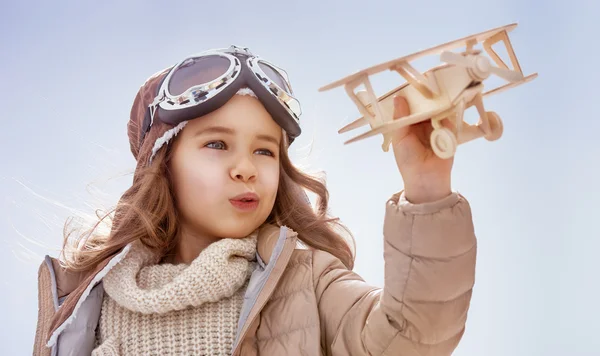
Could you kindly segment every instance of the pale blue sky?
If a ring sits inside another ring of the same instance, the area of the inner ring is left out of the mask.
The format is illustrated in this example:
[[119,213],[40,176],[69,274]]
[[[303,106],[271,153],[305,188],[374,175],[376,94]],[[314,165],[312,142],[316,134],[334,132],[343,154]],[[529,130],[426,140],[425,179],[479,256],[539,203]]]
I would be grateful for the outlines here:
[[[479,244],[476,283],[465,336],[455,354],[459,356],[594,355],[600,348],[597,321],[600,315],[598,204],[599,147],[597,111],[599,71],[597,65],[600,4],[593,0],[555,1],[374,1],[202,1],[181,3],[158,1],[109,1],[102,2],[62,1],[4,1],[0,15],[0,101],[4,131],[1,142],[0,200],[1,340],[3,355],[30,355],[37,315],[37,269],[45,253],[55,254],[61,243],[62,224],[72,212],[45,199],[92,214],[97,202],[111,207],[130,182],[134,164],[125,130],[131,103],[138,88],[149,75],[191,53],[232,44],[243,45],[287,70],[304,110],[302,121],[304,133],[293,146],[292,157],[312,171],[326,170],[332,210],[353,230],[359,247],[356,269],[369,283],[383,284],[382,221],[386,198],[403,187],[392,156],[381,151],[379,137],[345,147],[337,129],[357,115],[357,110],[341,89],[319,94],[316,89],[356,70],[466,35],[513,22],[520,23],[511,38],[524,71],[541,74],[535,81],[486,100],[487,109],[500,113],[506,129],[500,142],[480,140],[458,147],[452,185],[471,201]],[[403,82],[391,71],[375,78],[376,90],[380,93]],[[436,63],[434,57],[416,65],[420,70]],[[306,149],[314,141],[312,154]]]

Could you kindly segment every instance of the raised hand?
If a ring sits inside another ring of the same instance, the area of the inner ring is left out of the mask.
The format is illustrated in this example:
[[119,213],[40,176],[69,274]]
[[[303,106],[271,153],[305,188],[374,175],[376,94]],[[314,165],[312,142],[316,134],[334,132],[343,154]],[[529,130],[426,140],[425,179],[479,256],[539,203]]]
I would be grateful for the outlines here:
[[[431,122],[427,120],[422,122],[396,130],[393,134],[392,145],[397,165],[403,180],[406,199],[414,203],[424,203],[441,199],[451,194],[451,172],[453,164],[453,158],[447,159],[440,159],[433,151],[430,144],[430,135],[433,130]],[[410,108],[405,98],[398,96],[394,98],[394,120],[405,116],[410,115]],[[444,120],[445,127],[449,124]]]

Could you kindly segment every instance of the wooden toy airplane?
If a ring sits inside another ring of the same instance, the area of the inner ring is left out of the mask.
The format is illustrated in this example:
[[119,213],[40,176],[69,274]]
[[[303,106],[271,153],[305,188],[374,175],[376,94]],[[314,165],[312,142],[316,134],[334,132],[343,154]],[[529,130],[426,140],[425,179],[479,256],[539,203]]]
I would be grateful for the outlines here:
[[[372,129],[345,142],[347,144],[379,134],[383,135],[382,151],[387,152],[392,141],[391,131],[427,120],[431,120],[433,128],[430,138],[432,148],[436,155],[444,159],[453,157],[458,145],[482,137],[490,141],[499,139],[503,132],[502,119],[494,112],[484,110],[483,98],[517,86],[537,78],[537,73],[524,76],[507,34],[517,27],[515,23],[476,34],[421,51],[362,70],[319,89],[322,92],[342,85],[363,116],[337,131],[341,133],[369,124]],[[407,82],[379,98],[375,96],[369,76],[386,70],[397,71]],[[423,73],[418,72],[409,62],[421,57],[439,53],[442,64]],[[393,98],[398,95],[405,97],[411,110],[411,115],[394,120],[393,115],[394,109]],[[507,81],[509,83],[483,93],[483,83],[492,74]],[[472,125],[463,120],[464,110],[475,105],[480,117],[478,124]],[[512,68],[508,67],[491,46],[502,41],[506,47]],[[454,121],[455,131],[441,125],[444,118]],[[497,66],[492,65],[490,59],[473,47],[481,42],[484,50]],[[465,46],[464,50],[457,53],[450,50]],[[366,90],[354,91],[362,84]]]

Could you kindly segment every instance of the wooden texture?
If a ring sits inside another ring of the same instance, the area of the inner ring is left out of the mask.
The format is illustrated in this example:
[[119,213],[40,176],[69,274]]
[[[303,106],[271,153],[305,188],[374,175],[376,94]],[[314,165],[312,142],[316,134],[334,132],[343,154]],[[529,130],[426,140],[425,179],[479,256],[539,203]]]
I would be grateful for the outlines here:
[[[503,132],[503,123],[498,114],[486,111],[483,101],[484,97],[499,93],[535,79],[538,73],[524,76],[507,33],[515,28],[517,24],[510,24],[424,50],[371,67],[341,79],[320,89],[324,91],[343,85],[347,94],[358,108],[362,116],[341,128],[338,132],[344,133],[369,124],[372,129],[346,141],[346,145],[381,133],[384,138],[382,149],[387,152],[392,141],[392,131],[414,124],[429,120],[434,128],[430,140],[434,153],[443,158],[449,158],[454,155],[457,145],[482,137],[490,141],[499,139]],[[395,71],[407,81],[403,84],[379,97],[374,92],[369,76],[388,69]],[[440,53],[440,59],[445,62],[422,73],[417,70],[408,62],[420,57]],[[395,96],[402,96],[407,100],[411,114],[405,117],[394,118],[394,100]],[[492,74],[509,82],[484,93],[484,83]],[[472,125],[464,121],[464,111],[473,106],[481,117],[477,124]],[[500,42],[505,45],[510,59],[511,69],[491,47]],[[441,124],[443,120],[452,120],[454,131]],[[489,58],[485,57],[482,51],[474,48],[480,41]],[[466,47],[460,54],[448,51],[462,46]],[[366,90],[354,91],[362,85]]]

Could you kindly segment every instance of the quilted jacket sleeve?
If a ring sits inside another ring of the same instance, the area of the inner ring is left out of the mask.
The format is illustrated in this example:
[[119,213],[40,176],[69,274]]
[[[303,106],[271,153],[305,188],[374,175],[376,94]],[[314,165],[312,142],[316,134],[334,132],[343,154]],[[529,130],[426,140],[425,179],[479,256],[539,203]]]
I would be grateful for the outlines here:
[[55,298],[52,292],[53,277],[47,261],[46,259],[40,266],[38,270],[38,316],[33,349],[33,356],[49,356],[53,353],[51,348],[46,347],[47,336],[50,329],[51,320],[55,313],[56,307],[55,302]]
[[476,243],[470,207],[465,198],[456,192],[440,201],[423,204],[412,204],[404,199],[400,192],[388,201],[384,223],[385,286],[381,289],[368,285],[359,275],[346,269],[338,259],[323,251],[315,251],[313,257],[313,275],[322,331],[322,346],[328,355],[385,355],[414,356],[433,355],[438,356],[451,355],[457,346],[464,332],[475,277]]

